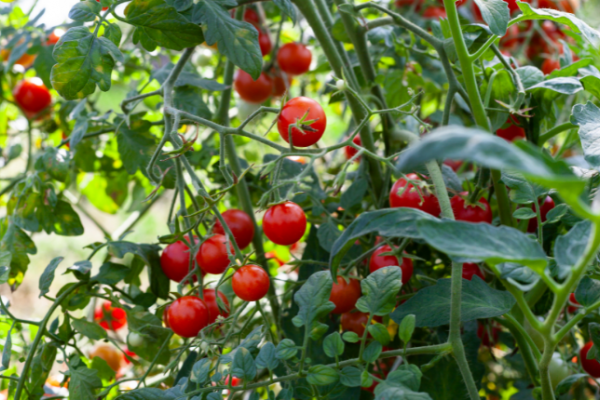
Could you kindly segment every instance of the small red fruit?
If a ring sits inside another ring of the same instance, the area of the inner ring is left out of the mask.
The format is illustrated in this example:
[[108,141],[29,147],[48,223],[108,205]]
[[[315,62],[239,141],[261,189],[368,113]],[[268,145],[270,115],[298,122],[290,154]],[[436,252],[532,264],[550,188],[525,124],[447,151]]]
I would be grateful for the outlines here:
[[483,280],[485,279],[483,272],[476,263],[464,263],[463,266],[462,278],[468,280],[472,280],[473,276],[477,275],[478,276]]
[[365,329],[369,322],[369,316],[367,313],[357,312],[349,312],[342,314],[340,321],[341,322],[342,330],[346,331],[350,331],[356,333],[359,337],[363,336]]
[[438,199],[432,194],[419,187],[415,187],[412,183],[408,183],[407,179],[413,181],[419,181],[420,179],[416,174],[412,173],[403,178],[398,179],[392,187],[389,197],[390,207],[394,208],[401,207],[415,208],[437,217],[441,212]]
[[335,308],[331,313],[338,314],[342,314],[353,310],[358,300],[361,296],[361,291],[360,282],[358,279],[350,278],[347,283],[345,278],[338,276],[337,278],[337,282],[333,283],[329,300],[335,304]]
[[295,75],[301,75],[309,70],[312,59],[312,52],[303,44],[293,42],[295,43],[288,43],[284,45],[278,50],[277,59],[280,69],[288,74]]
[[13,91],[13,95],[17,104],[24,112],[29,119],[43,110],[50,106],[52,99],[50,93],[40,78],[28,78],[18,83]]
[[369,262],[369,269],[371,273],[381,268],[388,266],[400,266],[402,273],[402,283],[405,284],[409,281],[413,273],[413,264],[411,258],[402,258],[401,263],[399,263],[398,258],[394,255],[382,255],[380,254],[393,251],[389,245],[383,245],[376,250],[372,255]]
[[450,200],[451,206],[455,216],[455,220],[464,221],[475,223],[485,223],[492,224],[493,216],[489,203],[485,198],[481,197],[476,205],[467,204],[466,198],[468,195],[467,191],[455,196]]
[[287,84],[283,77],[283,73],[272,70],[271,73],[273,84],[273,93],[272,93],[274,97],[279,97],[283,96],[288,88],[292,85],[292,80],[291,76],[287,75]]
[[[196,259],[200,267],[204,272],[212,274],[221,274],[226,270],[229,264],[229,259],[226,244],[227,246],[227,240],[225,236],[219,234],[215,234],[203,242],[197,254]],[[233,246],[229,243],[231,254],[234,251]]]
[[100,326],[106,330],[111,330],[115,331],[125,326],[127,322],[127,316],[125,310],[121,308],[113,307],[110,302],[104,302],[102,306],[95,311],[94,318],[96,322],[100,324]]
[[594,344],[590,341],[584,345],[580,351],[580,360],[582,367],[586,373],[595,378],[600,378],[600,363],[594,359],[586,359],[587,355],[590,349]]
[[201,330],[209,324],[209,310],[203,300],[195,296],[184,296],[174,301],[169,307],[167,311],[167,318],[171,329],[179,336],[186,338],[196,337]]
[[[555,207],[555,202],[550,196],[546,196],[544,200],[540,205],[540,213],[541,221],[544,222],[547,220],[547,213]],[[528,226],[527,230],[530,234],[536,232],[538,228],[537,217],[528,220]],[[535,213],[535,207],[533,204],[532,207]]]
[[546,58],[542,64],[542,71],[544,75],[548,75],[553,72],[553,71],[558,70],[561,68],[560,61],[556,59],[550,58]]
[[254,9],[248,8],[244,11],[244,15],[243,17],[244,21],[248,22],[252,24],[258,24],[260,23],[260,19],[258,14]]
[[281,245],[291,245],[299,241],[305,233],[306,227],[306,217],[304,212],[301,207],[294,203],[287,201],[273,206],[268,209],[263,218],[263,229],[265,234],[273,243]]
[[525,130],[521,127],[517,126],[511,118],[509,117],[507,121],[509,125],[505,128],[496,130],[497,136],[504,139],[509,142],[512,142],[518,139],[525,139],[526,137]]
[[[346,146],[344,149],[346,157],[348,160],[358,153],[358,150],[351,146]],[[358,135],[353,138],[352,142],[358,146],[362,146],[361,137]],[[354,161],[358,161],[361,159],[359,158],[358,158]]]
[[[282,139],[289,143],[291,128],[291,136],[294,147],[308,147],[316,143],[322,136],[326,128],[327,122],[326,114],[320,104],[311,98],[301,96],[292,99],[287,102],[282,109],[277,121],[277,127]],[[295,126],[290,128],[290,124]]]
[[430,19],[436,19],[447,18],[447,15],[445,10],[444,7],[435,7],[431,6],[431,7],[426,8],[423,14],[423,18]]
[[244,301],[257,301],[264,297],[268,292],[270,284],[269,277],[263,268],[256,265],[245,265],[235,272],[232,278],[232,288],[235,294]]
[[567,311],[571,314],[575,313],[581,306],[581,304],[577,301],[575,297],[575,293],[571,293],[569,297]]
[[[226,224],[230,229],[239,248],[242,249],[246,248],[252,241],[255,231],[254,224],[251,217],[242,210],[235,209],[231,209],[224,212],[222,216]],[[214,226],[213,231],[215,234],[225,235],[225,230],[218,219]]]
[[261,103],[267,100],[273,92],[273,81],[264,71],[256,81],[246,72],[242,70],[238,70],[234,80],[234,87],[241,99],[250,103]]
[[261,51],[261,53],[263,57],[267,55],[271,52],[272,47],[272,43],[269,34],[263,30],[259,28],[257,28],[257,29],[259,33],[258,40]]
[[178,241],[168,245],[163,251],[160,261],[162,270],[169,279],[176,282],[180,282],[190,272],[190,256],[191,256],[188,246],[182,241]]

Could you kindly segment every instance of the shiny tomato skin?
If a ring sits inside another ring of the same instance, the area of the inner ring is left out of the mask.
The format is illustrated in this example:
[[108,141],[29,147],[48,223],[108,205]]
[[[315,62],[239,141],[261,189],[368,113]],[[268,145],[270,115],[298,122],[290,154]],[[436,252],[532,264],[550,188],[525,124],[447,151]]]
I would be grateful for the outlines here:
[[242,100],[251,103],[261,103],[267,100],[270,96],[273,90],[273,83],[271,78],[265,73],[261,73],[260,77],[255,82],[248,73],[242,70],[238,70],[234,80],[234,88]]
[[[204,272],[212,274],[221,274],[226,270],[230,262],[228,256],[227,247],[227,240],[225,236],[219,234],[215,234],[203,242],[196,257],[199,266]],[[231,254],[234,251],[233,246],[229,243]]]
[[463,221],[475,223],[486,223],[491,224],[493,219],[493,215],[489,204],[485,198],[481,197],[478,202],[479,204],[475,205],[467,204],[465,197],[469,196],[467,192],[462,192],[461,194],[453,197],[450,201],[451,206],[455,216],[455,219],[459,221]]
[[168,245],[162,252],[160,261],[162,270],[169,279],[176,282],[180,282],[189,272],[191,255],[188,246],[182,241],[178,241]]
[[[349,146],[345,146],[344,149],[345,155],[348,160],[358,153],[358,150],[353,147]],[[358,146],[362,146],[362,142],[360,136],[358,135],[353,138],[352,142]],[[354,161],[358,161],[361,159],[359,158],[358,158]]]
[[[251,217],[243,211],[238,209],[231,209],[224,212],[222,216],[232,233],[239,248],[244,249],[251,243],[254,236],[255,230],[253,221]],[[225,235],[225,232],[221,223],[218,219],[214,226],[213,231],[216,234]]]
[[322,136],[325,131],[327,123],[326,115],[320,104],[311,98],[301,96],[292,99],[287,102],[282,109],[277,121],[277,127],[282,139],[289,143],[289,126],[296,123],[303,118],[305,122],[314,121],[308,126],[304,124],[302,133],[297,127],[292,127],[292,141],[294,146],[299,147],[308,147],[316,143]]
[[544,74],[544,75],[548,75],[553,72],[553,71],[558,70],[561,68],[560,61],[556,59],[548,58],[543,61],[541,69]]
[[594,359],[589,359],[591,360],[585,359],[590,349],[594,344],[590,341],[583,346],[580,351],[580,360],[582,367],[586,373],[595,378],[600,378],[600,363]]
[[338,276],[336,283],[333,283],[329,300],[335,304],[335,309],[331,311],[334,314],[342,314],[350,311],[354,309],[357,301],[361,296],[361,288],[359,279],[350,278],[348,283],[345,278]]
[[244,21],[248,22],[252,24],[258,24],[260,23],[260,19],[258,14],[254,9],[248,8],[244,11],[244,15],[243,17]]
[[476,263],[464,263],[463,266],[462,278],[468,280],[472,280],[473,276],[477,275],[479,277],[483,280],[485,280],[485,277],[482,270],[480,268]]
[[272,48],[272,43],[270,37],[268,33],[259,28],[257,28],[257,29],[259,33],[258,40],[261,51],[261,53],[263,57],[267,55],[271,52]]
[[94,317],[95,321],[99,323],[101,327],[107,330],[111,330],[115,331],[120,329],[126,325],[127,321],[127,316],[125,310],[121,308],[113,307],[110,302],[104,302],[102,306],[95,311]]
[[363,336],[365,329],[369,322],[369,314],[357,311],[355,312],[347,312],[342,315],[340,320],[342,329],[344,331],[350,331],[356,333],[359,337]]
[[283,45],[279,48],[277,56],[277,61],[281,70],[290,75],[300,75],[305,73],[309,70],[312,59],[312,53],[304,44],[294,42]]
[[262,268],[256,265],[245,265],[239,269],[233,274],[232,281],[232,288],[235,294],[241,299],[245,301],[256,301],[261,299],[268,293],[270,282],[267,272]]
[[454,172],[458,171],[461,166],[462,166],[463,162],[464,161],[458,160],[446,160],[442,163],[444,164],[451,168]]
[[447,15],[445,10],[444,7],[435,7],[431,6],[431,7],[426,8],[424,12],[423,13],[423,18],[430,19],[438,19],[447,18]]
[[[400,178],[393,185],[389,195],[390,207],[394,208],[401,207],[415,208],[437,217],[441,211],[438,199],[433,194],[425,193],[422,189],[415,187],[404,178]],[[416,174],[412,173],[405,176],[410,180],[417,181],[421,179]],[[402,194],[397,194],[402,190]],[[406,186],[406,189],[402,189]]]
[[[383,245],[376,250],[371,256],[369,263],[369,269],[371,273],[381,268],[388,266],[398,266],[399,262],[395,255],[379,255],[382,253],[391,252],[392,250],[389,245]],[[405,284],[409,281],[413,273],[413,264],[411,258],[402,258],[400,266],[402,273],[402,283]]]
[[227,308],[227,312],[220,311],[217,303],[214,289],[204,289],[203,294],[204,298],[204,302],[208,309],[209,317],[209,324],[214,323],[219,315],[223,316],[226,319],[229,315],[229,302],[227,298],[223,293],[219,291],[218,294],[220,298]]
[[508,127],[502,129],[498,129],[496,132],[497,136],[509,142],[512,142],[518,139],[525,139],[526,137],[525,131],[523,128],[511,123]]
[[52,99],[50,93],[39,78],[29,78],[19,82],[14,89],[13,94],[16,102],[21,109],[32,116],[40,112],[51,105]]
[[106,344],[99,344],[90,352],[89,357],[91,359],[97,357],[104,360],[109,366],[113,371],[117,372],[121,369],[123,356],[121,354],[117,349],[110,345]]
[[[546,221],[548,212],[555,207],[555,202],[550,196],[546,196],[544,200],[540,205],[540,213],[541,221],[544,222]],[[527,232],[532,233],[536,232],[538,228],[537,217],[531,219],[529,218]],[[535,212],[535,207],[533,204],[532,207],[533,211]]]
[[269,240],[276,244],[283,245],[291,245],[299,241],[305,233],[307,224],[305,214],[301,207],[292,202],[288,201],[273,206],[268,209],[263,218],[263,229],[265,234]]
[[167,311],[167,316],[170,328],[179,336],[186,338],[196,337],[201,330],[209,324],[209,310],[203,300],[195,296],[184,296],[174,301],[169,307]]

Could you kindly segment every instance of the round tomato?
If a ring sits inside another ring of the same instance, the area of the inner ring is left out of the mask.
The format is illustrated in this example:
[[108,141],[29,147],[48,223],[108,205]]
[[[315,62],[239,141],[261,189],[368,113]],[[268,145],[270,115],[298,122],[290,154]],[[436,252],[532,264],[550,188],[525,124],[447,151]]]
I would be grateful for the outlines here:
[[277,56],[277,61],[281,70],[290,75],[301,75],[309,70],[312,59],[312,52],[303,44],[293,42],[295,43],[287,43],[279,48]]
[[[203,242],[196,257],[199,266],[204,272],[212,274],[221,274],[226,270],[230,262],[227,250],[227,240],[225,236],[219,234],[215,234]],[[233,246],[229,243],[231,253],[234,252]]]
[[343,332],[344,331],[350,331],[356,333],[359,337],[363,336],[365,329],[369,322],[369,315],[366,313],[357,311],[353,312],[342,313],[340,321]]
[[389,245],[383,245],[376,250],[371,256],[369,263],[369,269],[371,273],[381,268],[388,266],[400,266],[402,273],[402,283],[405,284],[409,281],[413,273],[413,264],[411,258],[402,258],[401,263],[399,263],[398,258],[394,255],[382,255],[380,254],[393,251]]
[[245,265],[239,269],[233,274],[232,281],[232,288],[234,293],[241,299],[245,301],[257,301],[264,297],[268,292],[270,284],[269,276],[264,269],[256,265]]
[[544,74],[544,75],[548,75],[555,70],[559,70],[561,68],[560,61],[556,59],[550,58],[548,58],[543,61],[541,69]]
[[102,327],[106,330],[111,330],[115,331],[125,326],[127,322],[127,316],[125,310],[121,308],[112,307],[111,302],[105,302],[100,308],[96,309],[94,317],[95,321]]
[[269,240],[276,244],[283,245],[291,245],[299,241],[305,233],[307,223],[305,214],[301,207],[291,201],[288,201],[275,205],[269,208],[266,212],[263,218],[263,229],[265,234]]
[[438,19],[447,18],[447,15],[444,7],[435,7],[431,6],[427,8],[426,8],[424,12],[423,13],[423,18],[430,19]]
[[43,83],[41,79],[37,78],[28,78],[18,83],[13,91],[13,95],[17,104],[25,113],[28,117],[32,117],[40,112],[50,106],[52,99],[50,93]]
[[[224,212],[222,216],[226,224],[229,228],[239,248],[242,249],[246,248],[252,241],[255,231],[254,224],[252,218],[242,210],[235,209],[231,209]],[[221,223],[218,219],[214,225],[213,232],[217,234],[224,235],[226,234]]]
[[273,84],[273,91],[272,95],[275,97],[279,97],[283,96],[291,85],[292,84],[292,80],[291,76],[286,74],[286,78],[285,81],[282,73],[274,70],[272,70],[271,73]]
[[[344,149],[346,157],[348,160],[358,153],[358,150],[351,146],[346,146]],[[361,139],[359,135],[357,135],[353,138],[352,142],[358,146],[362,146],[362,144]],[[358,158],[354,161],[358,161],[361,159],[359,158]]]
[[[231,379],[231,386],[235,387],[236,386],[240,386],[240,385],[242,382],[243,381],[239,378],[234,376]],[[226,376],[225,379],[224,383],[225,385],[229,385],[229,376]]]
[[[540,213],[541,221],[544,222],[546,221],[548,212],[555,207],[555,202],[550,196],[546,196],[544,200],[540,205]],[[538,227],[537,217],[531,219],[529,219],[527,231],[530,233],[533,233],[537,231]],[[533,211],[535,212],[535,208],[533,204],[532,207]]]
[[264,71],[256,81],[246,72],[242,70],[238,70],[234,80],[234,88],[242,100],[251,103],[262,103],[268,99],[273,91],[273,81]]
[[420,179],[416,174],[412,173],[403,178],[398,179],[392,187],[389,197],[390,207],[394,208],[401,207],[415,208],[437,217],[441,212],[438,200],[434,195],[419,187],[415,186],[411,183],[408,183],[407,179],[413,181],[419,181]]
[[[26,69],[30,67],[34,63],[36,56],[35,54],[33,55],[26,53],[13,63],[16,64],[21,65],[22,67]],[[7,61],[10,58],[11,52],[10,50],[1,49],[0,51],[0,55],[3,61]],[[19,43],[19,44],[22,43],[22,39]]]
[[500,330],[501,329],[494,325],[484,325],[482,322],[478,322],[477,336],[481,339],[481,343],[483,346],[490,347],[494,346],[497,343]]
[[575,313],[581,306],[581,304],[576,300],[575,293],[571,293],[569,296],[567,311],[571,314]]
[[463,161],[459,160],[446,160],[442,163],[444,164],[451,168],[455,172],[459,170],[463,163]]
[[471,281],[474,275],[475,275],[479,276],[483,281],[485,278],[483,272],[476,263],[464,263],[463,266],[462,278]]
[[282,109],[278,117],[277,124],[278,130],[282,138],[289,143],[290,129],[290,125],[297,125],[291,128],[291,134],[293,145],[297,147],[308,147],[316,143],[322,136],[326,128],[327,123],[327,119],[324,111],[320,104],[314,100],[307,97],[297,97],[288,101]]
[[560,353],[554,352],[550,361],[549,370],[550,380],[553,388],[555,388],[560,382],[572,374],[566,362],[562,358]]
[[600,363],[594,359],[588,359],[586,358],[589,351],[593,344],[591,341],[584,345],[580,351],[580,360],[582,367],[586,373],[595,378],[600,378]]
[[505,128],[499,129],[496,131],[496,135],[501,138],[509,142],[512,142],[518,139],[525,139],[526,135],[525,130],[521,127],[517,126],[510,116],[505,124],[510,124]]
[[468,192],[463,192],[458,195],[454,196],[450,201],[456,220],[477,223],[486,223],[491,224],[493,219],[492,211],[488,202],[485,198],[481,197],[477,203],[478,204],[468,204],[466,199],[468,196]]
[[244,16],[243,17],[244,21],[248,22],[252,24],[258,24],[260,23],[260,19],[258,14],[255,10],[251,8],[247,8],[244,12]]
[[361,296],[361,288],[359,279],[350,278],[347,282],[344,277],[338,276],[336,283],[333,283],[329,300],[335,304],[335,308],[331,313],[338,314],[342,314],[353,310],[358,300]]
[[261,51],[261,53],[263,57],[267,55],[271,52],[272,47],[272,43],[269,34],[263,30],[257,27],[257,29],[259,33],[258,40]]
[[162,252],[160,261],[162,270],[169,279],[176,282],[180,282],[190,272],[190,251],[187,245],[182,241],[178,241],[168,245]]
[[229,303],[227,297],[223,293],[219,291],[218,294],[223,303],[225,304],[227,311],[220,311],[217,303],[214,289],[204,289],[203,294],[204,298],[204,302],[208,309],[209,315],[209,324],[214,323],[219,315],[223,316],[226,319],[229,315]]
[[174,301],[166,311],[169,325],[173,332],[182,337],[187,338],[196,337],[201,330],[209,324],[209,310],[203,300],[195,296],[184,296]]
[[105,361],[113,371],[117,372],[120,370],[123,357],[122,356],[117,349],[110,345],[106,344],[99,344],[90,352],[89,357],[91,359],[97,357]]

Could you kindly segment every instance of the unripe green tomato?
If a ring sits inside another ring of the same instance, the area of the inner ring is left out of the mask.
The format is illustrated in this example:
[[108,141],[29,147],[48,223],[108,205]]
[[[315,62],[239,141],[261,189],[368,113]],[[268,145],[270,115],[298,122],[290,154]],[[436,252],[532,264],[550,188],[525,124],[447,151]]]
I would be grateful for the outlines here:
[[134,332],[130,332],[128,335],[127,341],[130,347],[139,347],[144,345],[144,340],[143,336],[139,334]]
[[572,374],[567,364],[561,357],[560,353],[554,352],[549,365],[549,370],[550,380],[553,388],[556,388],[559,383],[566,378]]
[[337,89],[341,91],[345,89],[346,87],[345,81],[343,80],[338,80],[337,79],[336,84]]
[[197,65],[203,67],[211,65],[212,57],[212,51],[208,49],[204,49],[203,48],[199,49],[196,61]]
[[[523,325],[525,330],[529,335],[540,351],[542,351],[544,347],[544,343],[543,336],[535,329],[531,326],[527,320],[525,320]],[[543,318],[542,317],[538,317],[539,322],[543,322]]]

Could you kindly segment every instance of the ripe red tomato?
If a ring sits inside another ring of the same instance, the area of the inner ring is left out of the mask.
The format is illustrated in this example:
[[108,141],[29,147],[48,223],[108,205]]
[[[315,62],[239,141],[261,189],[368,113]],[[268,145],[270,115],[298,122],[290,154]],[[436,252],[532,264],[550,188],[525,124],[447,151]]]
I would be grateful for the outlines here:
[[65,32],[63,29],[57,28],[49,35],[47,41],[46,40],[46,45],[51,46],[49,45],[54,45],[58,42],[60,38]]
[[[394,208],[401,207],[415,208],[437,217],[441,212],[438,200],[435,196],[418,187],[413,186],[413,184],[407,182],[406,178],[400,178],[393,185],[389,195],[390,207]],[[412,181],[419,181],[420,179],[416,174],[412,173],[405,176]]]
[[13,92],[13,95],[17,104],[24,112],[28,118],[32,117],[51,105],[52,99],[50,93],[43,83],[41,79],[37,78],[29,78],[19,82],[16,86]]
[[600,378],[600,363],[594,359],[587,359],[586,357],[589,351],[593,344],[591,341],[584,345],[580,351],[580,360],[582,367],[586,373],[595,378]]
[[[358,150],[353,147],[347,145],[344,149],[346,157],[349,161],[353,156],[357,154]],[[361,139],[359,135],[356,135],[352,141],[355,145],[362,146],[362,144]],[[361,159],[359,158],[358,158],[354,161],[358,161]]]
[[297,147],[308,147],[316,143],[322,136],[326,128],[327,120],[324,110],[319,103],[312,99],[302,96],[291,99],[287,102],[282,109],[277,121],[277,125],[280,135],[285,141],[289,143],[289,133],[290,125],[296,124],[303,119],[303,123],[299,125],[301,129],[300,131],[297,126],[291,127],[291,133],[293,145]]
[[[239,248],[242,249],[246,248],[252,241],[255,231],[254,224],[250,216],[241,210],[235,209],[231,209],[224,212],[222,216],[226,224],[230,229]],[[225,235],[225,232],[219,220],[217,220],[212,231],[216,234]]]
[[209,324],[209,310],[204,301],[196,296],[184,296],[174,301],[167,310],[167,317],[169,325],[173,332],[182,337],[187,338],[196,337],[201,330]]
[[261,103],[267,100],[273,91],[273,83],[271,78],[265,73],[261,73],[260,77],[255,82],[248,73],[242,70],[238,70],[234,80],[234,87],[241,99],[250,103]]
[[544,75],[548,75],[555,70],[559,70],[561,68],[560,61],[556,59],[548,58],[547,57],[542,64],[542,68],[541,68]]
[[287,200],[286,202],[275,205],[268,209],[263,218],[263,229],[265,234],[269,240],[276,244],[283,245],[291,245],[299,241],[305,233],[306,227],[306,217],[304,212],[300,206]]
[[299,75],[303,74],[309,70],[312,59],[312,52],[303,44],[294,42],[292,43],[288,43],[279,48],[277,56],[277,61],[281,70],[288,74],[295,75]]
[[[240,385],[242,381],[240,378],[233,376],[231,380],[231,386],[235,387],[236,386],[240,386]],[[225,385],[229,385],[229,376],[226,376],[224,383]]]
[[127,316],[125,310],[121,308],[112,307],[111,302],[104,302],[103,305],[95,310],[94,318],[97,323],[106,330],[111,330],[115,331],[125,326],[127,322]]
[[442,163],[448,166],[454,171],[456,172],[462,166],[463,162],[464,161],[458,160],[446,160]]
[[248,22],[252,24],[258,24],[260,23],[260,19],[258,14],[254,9],[248,8],[244,11],[244,15],[243,17],[244,21]]
[[355,332],[359,337],[363,336],[365,329],[369,322],[369,315],[366,313],[357,311],[353,312],[349,312],[342,314],[340,321],[341,325],[343,331],[348,331]]
[[261,51],[261,53],[263,57],[267,55],[271,52],[272,47],[272,43],[269,34],[263,30],[257,27],[257,29],[259,33],[258,40]]
[[569,297],[567,311],[571,314],[575,313],[581,306],[581,304],[577,301],[575,297],[575,293],[571,293]]
[[490,326],[485,325],[478,321],[478,326],[477,335],[481,340],[481,345],[488,347],[494,346],[498,341],[499,331],[500,333],[501,329],[494,325]]
[[104,360],[109,366],[113,371],[117,372],[121,369],[122,361],[122,356],[120,352],[112,346],[107,344],[99,344],[90,352],[89,357],[91,359],[97,357]]
[[178,241],[168,245],[163,251],[160,261],[162,270],[169,279],[176,282],[180,282],[190,271],[190,251],[187,245],[182,241]]
[[514,24],[509,27],[506,33],[500,40],[499,44],[502,49],[511,49],[521,43],[523,39],[521,37],[519,28],[517,24]]
[[392,250],[390,246],[386,244],[378,248],[372,255],[369,262],[369,269],[371,273],[381,268],[388,266],[399,266],[402,272],[402,283],[405,284],[409,281],[413,273],[413,264],[411,258],[402,258],[400,266],[398,260],[395,255],[379,255],[382,253],[391,252]]
[[466,197],[468,197],[468,192],[463,192],[460,194],[455,196],[450,200],[451,206],[455,216],[455,220],[464,221],[475,223],[485,223],[492,224],[493,216],[489,203],[485,198],[481,197],[477,204],[473,205],[467,203]]
[[217,303],[214,289],[204,289],[203,294],[204,298],[204,302],[208,309],[209,320],[208,324],[214,323],[219,315],[223,316],[226,319],[229,315],[229,303],[227,297],[223,293],[219,291],[218,294],[220,298],[225,305],[228,311],[224,312],[220,311]]
[[263,268],[256,265],[245,265],[239,269],[233,274],[232,281],[232,288],[235,294],[244,301],[257,301],[264,297],[268,292],[270,284],[269,277]]
[[431,6],[427,8],[426,8],[424,12],[423,13],[423,18],[430,19],[436,19],[447,18],[447,15],[445,10],[444,7],[437,7]]
[[123,354],[123,360],[127,366],[128,365],[131,364],[131,361],[125,356],[126,353],[128,357],[135,358],[137,357],[137,354],[125,347],[123,350],[123,351],[125,354]]
[[[104,11],[108,10],[108,7],[104,7],[103,6],[102,11]],[[95,0],[98,2],[100,2],[100,0]]]
[[[219,234],[215,234],[203,242],[197,254],[196,259],[200,267],[204,272],[212,274],[221,274],[226,270],[229,264],[229,260],[226,246],[227,240],[225,236]],[[231,254],[234,251],[233,246],[229,243]]]
[[338,314],[346,313],[354,309],[356,303],[361,296],[361,291],[360,282],[358,279],[350,278],[348,283],[343,277],[339,276],[337,278],[337,282],[333,283],[329,300],[335,304],[335,308],[331,313]]
[[283,73],[272,70],[271,73],[273,84],[273,91],[272,95],[275,97],[280,97],[284,95],[287,89],[291,86],[292,82],[291,76],[286,74],[287,78],[287,84],[283,77]]
[[483,272],[476,263],[464,263],[463,266],[462,278],[471,281],[474,275],[480,276],[479,277],[484,281],[485,277]]
[[[542,222],[546,222],[548,212],[555,207],[555,202],[550,196],[546,196],[544,200],[540,205],[540,215]],[[530,233],[535,233],[538,227],[537,221],[537,217],[528,220],[528,227],[527,231]],[[532,209],[535,211],[534,205],[532,205]]]
[[509,117],[507,121],[510,125],[505,128],[499,129],[495,132],[497,136],[504,139],[509,142],[512,142],[518,139],[525,139],[526,137],[525,130],[521,127],[515,125],[513,120]]

